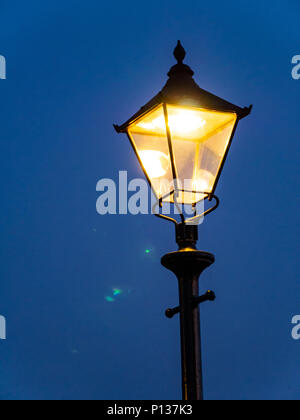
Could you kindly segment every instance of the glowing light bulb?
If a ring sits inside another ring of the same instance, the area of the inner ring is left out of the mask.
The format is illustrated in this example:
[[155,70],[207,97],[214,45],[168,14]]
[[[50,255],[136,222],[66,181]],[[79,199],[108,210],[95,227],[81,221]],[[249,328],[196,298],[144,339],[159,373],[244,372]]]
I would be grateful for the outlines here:
[[143,165],[147,173],[150,178],[159,178],[163,177],[167,173],[169,166],[169,157],[165,154],[159,151],[151,150],[144,150],[139,153]]
[[169,118],[169,122],[170,130],[175,134],[187,134],[197,130],[204,126],[206,123],[206,121],[199,117],[195,112],[186,110],[181,110],[175,115],[171,115]]
[[198,178],[193,180],[193,190],[197,192],[211,192],[214,182],[215,179],[212,173],[206,170],[202,169],[198,171],[197,177]]
[[[191,133],[203,127],[207,123],[194,111],[180,109],[182,110],[176,110],[173,114],[169,115],[168,120],[169,126],[171,131],[173,135],[182,135]],[[164,117],[162,116],[155,118],[149,122],[139,122],[138,126],[146,130],[165,130],[166,126]]]

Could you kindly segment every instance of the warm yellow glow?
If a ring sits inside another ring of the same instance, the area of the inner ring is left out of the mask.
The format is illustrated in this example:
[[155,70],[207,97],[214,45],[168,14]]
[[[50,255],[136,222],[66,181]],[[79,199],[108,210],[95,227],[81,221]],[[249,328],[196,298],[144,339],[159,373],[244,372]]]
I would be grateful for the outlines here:
[[[183,107],[179,107],[172,105],[168,105],[167,108],[168,118],[168,122],[172,138],[197,141],[198,142],[205,141],[210,137],[223,130],[228,124],[234,124],[236,118],[236,114],[231,113],[203,110],[205,109],[195,109]],[[163,108],[162,106],[150,112],[130,127],[130,132],[151,135],[166,136],[166,125]]]
[[213,187],[214,182],[215,178],[212,173],[206,170],[202,169],[200,169],[197,175],[197,179],[193,179],[193,191],[200,192],[210,192]]
[[[177,185],[184,187],[184,192],[179,192],[178,202],[186,204],[192,204],[203,199],[213,191],[237,118],[235,113],[225,112],[167,104],[166,109],[161,105],[146,113],[128,127],[128,132],[155,193],[157,197],[163,197],[163,201],[174,201],[173,195],[168,196],[176,187],[174,180],[172,166],[174,164],[177,177]],[[167,111],[167,118],[171,136],[167,137],[165,117],[165,111]],[[174,159],[171,163],[170,150],[171,145]]]
[[[203,127],[207,122],[200,117],[199,117],[198,113],[194,111],[183,109],[178,109],[171,115],[169,115],[168,120],[169,126],[172,134],[182,136],[182,135],[191,133]],[[141,121],[137,126],[145,130],[155,131],[158,130],[164,130],[166,127],[165,119],[162,115],[150,121],[146,122]]]
[[150,178],[160,178],[166,175],[169,165],[169,157],[165,154],[159,151],[151,150],[143,150],[139,152],[140,158],[145,169],[145,170]]

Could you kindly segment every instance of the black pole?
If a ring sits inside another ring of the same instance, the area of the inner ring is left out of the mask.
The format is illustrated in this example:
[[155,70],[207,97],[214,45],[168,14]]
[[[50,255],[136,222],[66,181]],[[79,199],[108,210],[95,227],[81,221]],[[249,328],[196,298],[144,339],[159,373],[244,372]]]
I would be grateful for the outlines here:
[[202,362],[201,357],[200,320],[199,309],[199,303],[206,300],[214,300],[215,296],[211,291],[199,299],[199,277],[205,269],[215,262],[214,256],[209,253],[196,250],[196,243],[198,239],[198,226],[181,224],[176,226],[176,234],[179,251],[167,254],[162,259],[162,265],[173,272],[177,276],[179,284],[179,293],[180,307],[167,310],[166,315],[171,318],[175,313],[180,312],[181,344],[182,374],[182,399],[188,401],[203,400]]

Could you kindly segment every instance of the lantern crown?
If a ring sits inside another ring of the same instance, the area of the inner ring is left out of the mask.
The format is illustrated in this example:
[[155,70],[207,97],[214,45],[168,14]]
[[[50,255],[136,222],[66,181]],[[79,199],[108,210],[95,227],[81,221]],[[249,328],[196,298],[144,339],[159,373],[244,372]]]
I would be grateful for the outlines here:
[[203,109],[222,112],[231,112],[236,114],[239,121],[251,113],[252,106],[242,108],[227,101],[199,87],[193,78],[194,72],[189,66],[183,63],[186,56],[186,52],[179,40],[174,52],[174,56],[177,62],[168,72],[169,79],[161,91],[148,102],[136,113],[122,125],[114,125],[117,132],[126,132],[128,126],[149,111],[153,109],[160,104],[165,103],[177,106],[190,106]]

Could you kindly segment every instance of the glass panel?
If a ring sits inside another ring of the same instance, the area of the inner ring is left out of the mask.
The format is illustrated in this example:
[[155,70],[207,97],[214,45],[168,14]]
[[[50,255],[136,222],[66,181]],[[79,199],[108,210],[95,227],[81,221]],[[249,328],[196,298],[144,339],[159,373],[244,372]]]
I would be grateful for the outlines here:
[[136,149],[145,171],[147,174],[157,198],[161,198],[174,190],[172,171],[168,145],[163,107],[160,106],[153,111],[149,113],[130,126],[128,131],[135,145]]
[[201,200],[208,195],[199,193],[211,193],[212,191],[226,151],[228,146],[237,117],[235,113],[226,113],[190,108],[172,106],[168,105],[168,116],[178,180],[180,188],[190,192],[180,193],[178,200],[182,203],[192,204]]
[[[191,204],[196,203],[205,198],[212,191],[222,163],[237,117],[235,113],[221,112],[185,107],[179,107],[168,105],[168,121],[172,139],[172,144],[177,174],[178,194],[178,202],[184,204]],[[162,104],[129,126],[129,134],[134,144],[145,171],[158,198],[162,198],[166,201],[174,201],[173,195],[164,197],[174,191],[174,185],[166,129],[163,107]]]

